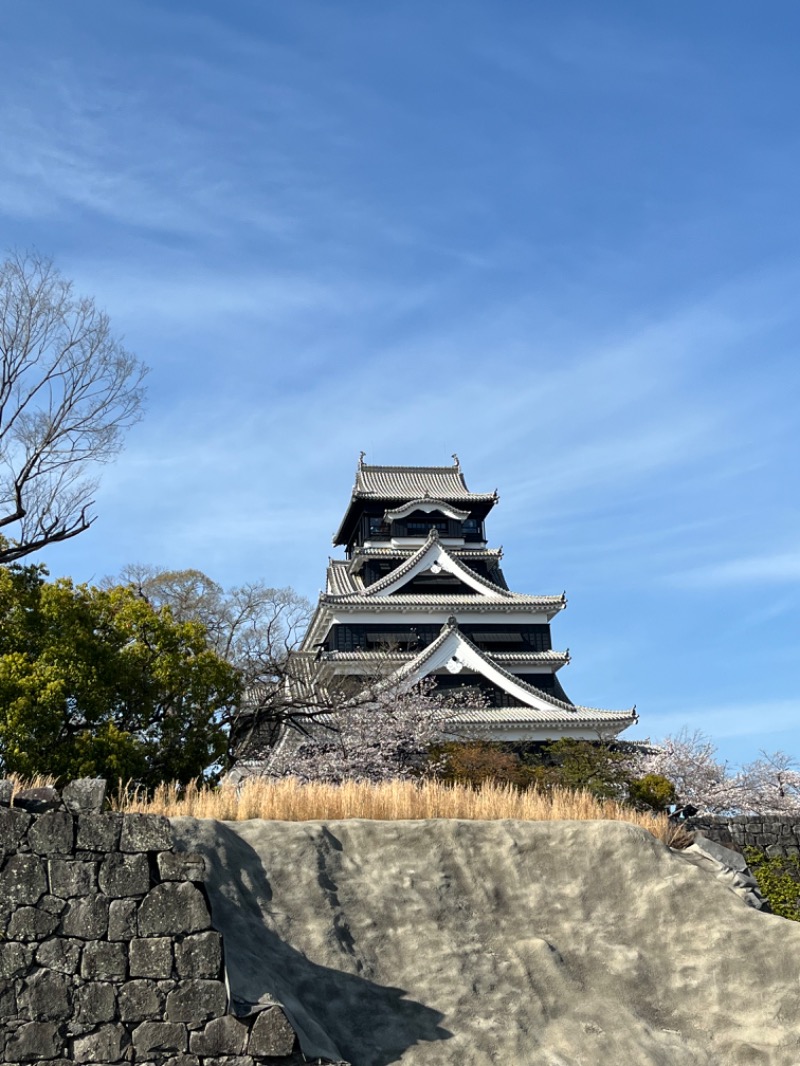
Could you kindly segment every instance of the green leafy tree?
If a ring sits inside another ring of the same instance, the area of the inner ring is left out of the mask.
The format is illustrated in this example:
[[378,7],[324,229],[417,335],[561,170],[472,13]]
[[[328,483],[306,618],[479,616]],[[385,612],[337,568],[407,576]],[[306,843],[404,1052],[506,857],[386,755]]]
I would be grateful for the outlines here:
[[632,776],[628,753],[605,743],[565,738],[542,746],[534,752],[526,755],[525,760],[533,769],[536,782],[541,788],[556,787],[587,791],[601,799],[611,799],[624,800],[627,796],[629,783]]
[[203,625],[193,621],[176,621],[168,608],[156,608],[124,586],[100,589],[62,579],[50,582],[41,566],[0,567],[0,771],[24,774],[52,773],[62,781],[74,776],[91,775],[135,781],[149,789],[162,780],[186,781],[203,774],[225,754],[226,734],[220,719],[240,698],[240,683],[237,671],[210,647]]
[[627,784],[628,791],[627,800],[634,806],[640,809],[648,809],[661,812],[665,812],[678,802],[677,790],[673,782],[661,774],[655,773],[648,773],[640,777],[631,779]]

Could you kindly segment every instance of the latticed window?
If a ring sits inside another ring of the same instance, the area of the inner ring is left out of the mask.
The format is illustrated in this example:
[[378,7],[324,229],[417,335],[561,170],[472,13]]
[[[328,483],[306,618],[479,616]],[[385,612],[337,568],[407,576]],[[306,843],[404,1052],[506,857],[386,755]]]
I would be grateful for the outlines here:
[[419,536],[426,537],[429,533],[431,529],[435,529],[440,533],[447,534],[448,530],[448,522],[446,518],[416,518],[410,519],[406,522],[406,536]]

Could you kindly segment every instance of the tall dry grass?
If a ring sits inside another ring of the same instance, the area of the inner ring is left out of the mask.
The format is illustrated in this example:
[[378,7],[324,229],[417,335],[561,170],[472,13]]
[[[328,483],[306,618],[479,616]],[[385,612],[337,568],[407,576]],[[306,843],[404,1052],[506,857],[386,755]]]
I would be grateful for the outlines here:
[[51,787],[55,786],[57,780],[53,775],[37,774],[29,778],[22,777],[14,772],[3,776],[12,783],[12,802],[17,793],[21,791],[34,788]]
[[445,818],[479,820],[515,819],[528,820],[614,820],[636,824],[674,847],[676,831],[665,816],[640,812],[611,800],[599,800],[587,792],[518,790],[511,786],[488,783],[476,789],[436,782],[391,781],[379,784],[351,781],[338,785],[300,782],[290,777],[276,780],[253,777],[238,785],[212,789],[192,783],[184,788],[174,783],[159,786],[151,799],[136,790],[120,788],[112,803],[115,809],[126,812],[155,813],[172,817],[187,816],[228,821],[255,819],[296,821],[313,820],[367,819],[384,820]]

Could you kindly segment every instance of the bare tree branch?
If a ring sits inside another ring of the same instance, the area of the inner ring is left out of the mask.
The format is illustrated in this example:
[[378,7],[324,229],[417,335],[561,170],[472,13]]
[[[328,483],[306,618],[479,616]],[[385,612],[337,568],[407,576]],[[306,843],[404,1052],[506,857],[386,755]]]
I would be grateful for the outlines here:
[[69,539],[88,529],[94,520],[91,510],[97,480],[87,473],[94,465],[109,461],[121,449],[123,433],[141,417],[146,369],[112,334],[107,314],[97,309],[92,299],[74,297],[71,285],[49,261],[37,254],[11,254],[0,266],[0,530],[0,563],[13,562],[52,543]]

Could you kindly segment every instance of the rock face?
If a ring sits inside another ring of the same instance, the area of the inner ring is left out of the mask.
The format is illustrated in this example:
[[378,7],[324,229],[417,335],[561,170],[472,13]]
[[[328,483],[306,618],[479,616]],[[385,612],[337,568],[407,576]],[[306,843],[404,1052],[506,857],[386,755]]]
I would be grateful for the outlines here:
[[[179,819],[172,823],[181,848],[205,854],[214,927],[223,933],[231,993],[240,1010],[277,998],[285,1007],[307,1057],[349,1061],[357,1066],[484,1066],[509,1063],[524,1066],[798,1066],[800,1056],[800,925],[753,909],[703,862],[681,857],[635,827],[617,823],[424,822],[218,823]],[[240,1033],[232,1022],[208,1023],[207,1035],[192,1039],[190,1054],[238,1055]],[[267,1048],[282,1024],[266,1015],[254,1032]]]

